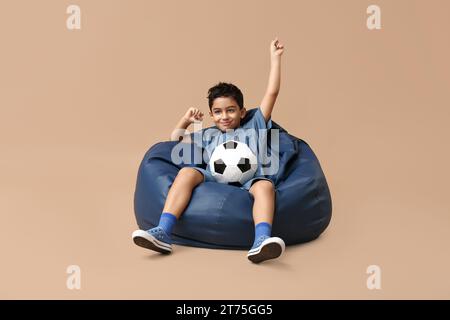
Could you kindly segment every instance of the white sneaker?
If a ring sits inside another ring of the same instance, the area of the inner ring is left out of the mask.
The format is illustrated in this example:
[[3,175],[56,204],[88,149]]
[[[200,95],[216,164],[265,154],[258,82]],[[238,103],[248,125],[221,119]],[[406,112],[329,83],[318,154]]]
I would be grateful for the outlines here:
[[171,253],[172,251],[171,239],[170,238],[163,229],[159,227],[155,227],[147,231],[143,230],[137,230],[133,232],[132,237],[133,240],[136,245],[162,253]]
[[261,236],[255,243],[251,249],[249,250],[247,255],[248,259],[254,263],[259,263],[266,260],[277,258],[284,252],[285,248],[285,244],[283,240],[279,237],[275,237]]

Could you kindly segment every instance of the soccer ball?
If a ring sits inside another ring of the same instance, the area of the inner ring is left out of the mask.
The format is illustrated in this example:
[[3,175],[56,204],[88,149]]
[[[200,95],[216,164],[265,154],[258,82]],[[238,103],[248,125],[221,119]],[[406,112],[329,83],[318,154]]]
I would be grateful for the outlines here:
[[240,186],[249,180],[254,176],[257,169],[257,157],[245,143],[232,140],[230,140],[217,146],[212,153],[209,163],[209,169],[217,182]]

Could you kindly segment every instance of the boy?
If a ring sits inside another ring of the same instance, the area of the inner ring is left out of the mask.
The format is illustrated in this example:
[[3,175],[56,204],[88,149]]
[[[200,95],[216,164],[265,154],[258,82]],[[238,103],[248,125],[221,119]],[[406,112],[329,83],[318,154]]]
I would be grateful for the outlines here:
[[[220,130],[219,135],[215,135],[207,145],[202,145],[210,154],[219,143],[229,140],[231,134],[232,140],[239,140],[235,135],[247,129],[271,129],[271,115],[280,87],[281,56],[285,48],[275,37],[270,46],[271,66],[267,90],[259,107],[252,118],[241,127],[241,120],[246,116],[246,110],[243,105],[243,96],[238,87],[228,83],[221,83],[209,89],[208,96],[210,112],[209,113],[215,125],[216,131]],[[172,253],[171,233],[174,225],[185,209],[190,199],[193,189],[199,184],[205,181],[216,181],[209,170],[195,167],[184,167],[178,173],[169,191],[158,226],[149,230],[134,230],[132,237],[136,245],[162,253]],[[285,244],[281,238],[271,236],[271,228],[273,220],[275,201],[275,192],[273,182],[261,174],[260,163],[257,172],[254,177],[245,183],[242,188],[249,191],[254,198],[253,211],[253,216],[255,227],[255,238],[254,243],[247,256],[250,261],[257,263],[278,257],[284,252]],[[186,129],[192,122],[203,120],[203,114],[199,109],[189,108],[172,133],[171,140],[181,140],[188,143],[188,137],[180,137],[178,132]]]

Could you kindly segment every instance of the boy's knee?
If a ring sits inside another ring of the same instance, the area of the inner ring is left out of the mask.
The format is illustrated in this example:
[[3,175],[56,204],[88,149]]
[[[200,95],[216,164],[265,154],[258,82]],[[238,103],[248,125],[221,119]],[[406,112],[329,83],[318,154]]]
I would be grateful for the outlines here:
[[179,177],[184,180],[186,180],[184,179],[191,181],[199,182],[203,181],[203,175],[198,170],[188,167],[184,167],[180,169],[177,175],[177,179]]
[[274,187],[272,182],[267,180],[259,180],[255,182],[254,182],[251,187],[249,191],[253,194],[258,193],[266,193],[264,194],[270,193],[274,193]]

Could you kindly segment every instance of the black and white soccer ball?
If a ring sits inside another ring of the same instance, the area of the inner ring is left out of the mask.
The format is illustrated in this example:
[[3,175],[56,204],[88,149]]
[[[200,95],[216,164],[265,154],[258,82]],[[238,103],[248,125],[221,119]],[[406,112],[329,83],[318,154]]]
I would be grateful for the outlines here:
[[257,168],[257,157],[250,149],[247,144],[233,140],[229,140],[217,146],[212,153],[209,163],[209,168],[212,174],[215,178],[217,182],[240,186],[241,186],[255,175]]

